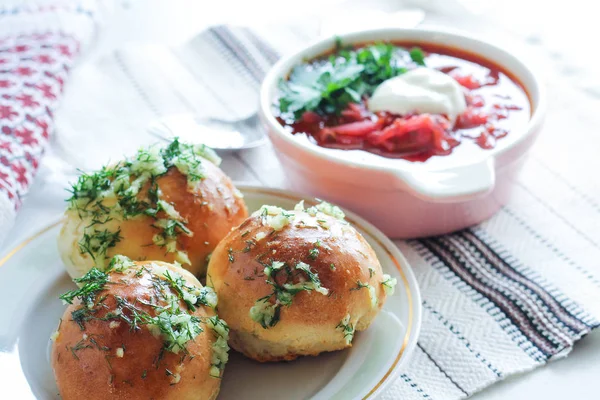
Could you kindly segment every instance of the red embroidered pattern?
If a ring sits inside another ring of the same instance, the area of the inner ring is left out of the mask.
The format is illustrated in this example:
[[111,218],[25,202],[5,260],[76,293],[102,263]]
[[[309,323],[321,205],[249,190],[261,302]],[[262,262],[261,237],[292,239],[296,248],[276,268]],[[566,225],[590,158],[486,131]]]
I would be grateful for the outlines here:
[[71,36],[59,33],[50,32],[25,35],[0,39],[0,192],[4,192],[18,209],[22,197],[26,192],[38,167],[40,159],[53,129],[52,115],[58,104],[58,100],[63,88],[64,83],[75,58],[79,51],[79,42]]

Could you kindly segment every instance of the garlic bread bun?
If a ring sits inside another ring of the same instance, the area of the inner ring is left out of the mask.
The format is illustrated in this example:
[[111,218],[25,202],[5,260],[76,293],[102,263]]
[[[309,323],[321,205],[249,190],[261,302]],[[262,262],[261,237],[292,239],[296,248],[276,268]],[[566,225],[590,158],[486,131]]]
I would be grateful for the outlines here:
[[322,352],[338,350],[351,346],[354,332],[366,329],[383,306],[387,294],[393,290],[395,280],[382,273],[380,264],[373,250],[360,233],[344,220],[344,214],[338,207],[324,202],[305,210],[302,203],[290,211],[271,206],[264,206],[223,239],[212,254],[207,273],[207,281],[213,286],[219,297],[219,315],[227,321],[231,329],[229,346],[257,361],[291,360],[303,355],[316,355]]
[[62,399],[92,400],[103,399],[215,399],[218,393],[224,366],[228,358],[228,327],[214,312],[217,300],[214,290],[202,286],[192,274],[175,265],[155,261],[133,262],[126,257],[116,256],[105,272],[94,268],[77,281],[81,288],[67,293],[60,297],[69,304],[53,337],[51,360],[57,385]]
[[69,274],[74,278],[80,277],[93,267],[103,270],[112,255],[121,254],[136,260],[158,260],[168,262],[177,262],[198,277],[206,272],[207,258],[222,238],[247,217],[247,210],[241,194],[226,175],[218,167],[220,159],[212,150],[202,145],[187,145],[176,140],[164,148],[156,146],[140,149],[135,156],[90,174],[82,174],[72,188],[72,195],[68,202],[65,218],[58,240],[59,252]]

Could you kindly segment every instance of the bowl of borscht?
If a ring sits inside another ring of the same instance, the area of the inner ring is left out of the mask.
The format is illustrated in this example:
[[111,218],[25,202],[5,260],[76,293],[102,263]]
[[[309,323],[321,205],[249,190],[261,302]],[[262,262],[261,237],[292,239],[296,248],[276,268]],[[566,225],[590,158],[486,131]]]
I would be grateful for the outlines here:
[[463,34],[429,29],[381,29],[359,32],[323,39],[277,62],[266,76],[261,88],[260,114],[292,188],[337,203],[362,215],[391,237],[406,238],[443,234],[471,226],[488,218],[507,202],[521,166],[541,127],[545,108],[543,88],[538,76],[522,58],[487,42]]

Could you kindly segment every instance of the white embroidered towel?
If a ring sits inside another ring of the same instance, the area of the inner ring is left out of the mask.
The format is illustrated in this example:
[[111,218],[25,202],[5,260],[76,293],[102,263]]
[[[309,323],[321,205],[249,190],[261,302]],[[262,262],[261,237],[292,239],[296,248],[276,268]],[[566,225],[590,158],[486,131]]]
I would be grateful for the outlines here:
[[54,115],[70,71],[78,57],[91,41],[96,31],[96,19],[99,3],[94,0],[55,0],[39,1],[6,1],[0,4],[0,244],[11,229],[18,209],[27,193],[37,171],[41,158],[54,131]]

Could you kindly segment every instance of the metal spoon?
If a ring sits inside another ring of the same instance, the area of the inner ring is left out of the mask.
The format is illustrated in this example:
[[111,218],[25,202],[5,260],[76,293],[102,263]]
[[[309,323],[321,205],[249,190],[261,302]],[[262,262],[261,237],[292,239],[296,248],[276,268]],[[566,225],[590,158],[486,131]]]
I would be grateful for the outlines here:
[[170,140],[175,137],[179,137],[183,141],[191,143],[202,143],[216,150],[224,152],[230,152],[257,147],[266,141],[266,137],[260,126],[260,121],[256,113],[242,119],[234,120],[224,120],[216,118],[206,118],[191,114],[178,114],[165,117],[150,124],[148,128],[149,133],[163,140]]

